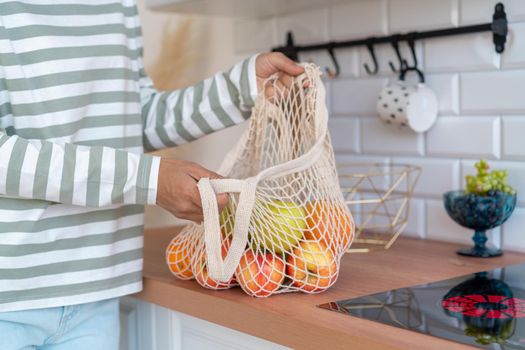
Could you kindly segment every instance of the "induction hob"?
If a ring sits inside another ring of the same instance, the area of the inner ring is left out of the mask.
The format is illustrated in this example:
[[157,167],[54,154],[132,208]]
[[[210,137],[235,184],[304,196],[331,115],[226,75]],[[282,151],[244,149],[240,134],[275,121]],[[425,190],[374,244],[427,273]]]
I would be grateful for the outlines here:
[[405,288],[401,288],[365,296],[323,304],[319,307],[409,330],[418,332],[485,349],[502,350],[525,349],[525,263],[436,282]]

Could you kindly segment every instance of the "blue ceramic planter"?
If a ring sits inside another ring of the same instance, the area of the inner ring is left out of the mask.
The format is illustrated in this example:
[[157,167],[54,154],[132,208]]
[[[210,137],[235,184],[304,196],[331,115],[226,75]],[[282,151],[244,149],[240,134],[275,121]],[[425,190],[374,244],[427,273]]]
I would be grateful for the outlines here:
[[473,238],[475,246],[470,248],[465,248],[458,250],[458,254],[467,256],[484,257],[492,257],[502,255],[502,251],[498,249],[492,248],[486,246],[486,230],[496,227],[504,223],[511,216],[516,204],[516,194],[511,195],[503,192],[496,192],[496,194],[491,196],[484,196],[472,194],[466,194],[462,190],[458,191],[452,191],[445,193],[443,198],[446,211],[453,220],[464,227],[475,230]]

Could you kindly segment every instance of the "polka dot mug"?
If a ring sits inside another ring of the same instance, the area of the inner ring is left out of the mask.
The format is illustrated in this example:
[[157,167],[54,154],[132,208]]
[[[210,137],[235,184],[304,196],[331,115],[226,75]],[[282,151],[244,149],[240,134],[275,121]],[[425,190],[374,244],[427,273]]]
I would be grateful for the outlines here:
[[396,125],[407,128],[419,133],[424,132],[430,129],[434,123],[437,117],[438,103],[435,93],[424,84],[424,77],[421,71],[417,70],[420,82],[414,85],[403,80],[407,69],[401,73],[399,80],[389,84],[384,87],[379,96],[377,103],[377,111],[381,120],[388,124]]

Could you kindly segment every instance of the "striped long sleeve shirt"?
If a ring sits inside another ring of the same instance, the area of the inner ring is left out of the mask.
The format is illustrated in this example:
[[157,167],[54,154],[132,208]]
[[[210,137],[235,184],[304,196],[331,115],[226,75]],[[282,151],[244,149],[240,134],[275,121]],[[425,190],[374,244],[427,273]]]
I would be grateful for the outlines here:
[[34,0],[0,1],[0,311],[4,311],[70,305],[126,295],[140,290],[143,249],[143,205],[155,203],[158,172],[160,159],[142,152],[181,144],[242,121],[248,117],[257,91],[254,56],[196,85],[179,91],[157,92],[144,72],[142,57],[143,44],[135,0]]

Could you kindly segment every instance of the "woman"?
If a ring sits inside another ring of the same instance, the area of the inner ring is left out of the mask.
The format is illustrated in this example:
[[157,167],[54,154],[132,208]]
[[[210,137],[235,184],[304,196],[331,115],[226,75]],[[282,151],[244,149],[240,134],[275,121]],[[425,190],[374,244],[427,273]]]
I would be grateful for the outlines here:
[[[180,91],[156,92],[143,67],[141,30],[135,0],[116,2],[109,0],[40,1],[0,2],[0,350],[21,349],[118,349],[118,297],[140,291],[142,278],[143,205],[157,204],[181,218],[202,221],[202,211],[196,184],[200,178],[219,176],[194,163],[146,155],[142,152],[181,144],[243,121],[249,116],[260,81],[278,72],[284,85],[304,70],[281,54],[271,53],[251,57],[227,71]],[[227,195],[223,194],[217,199],[223,207],[227,201]]]

